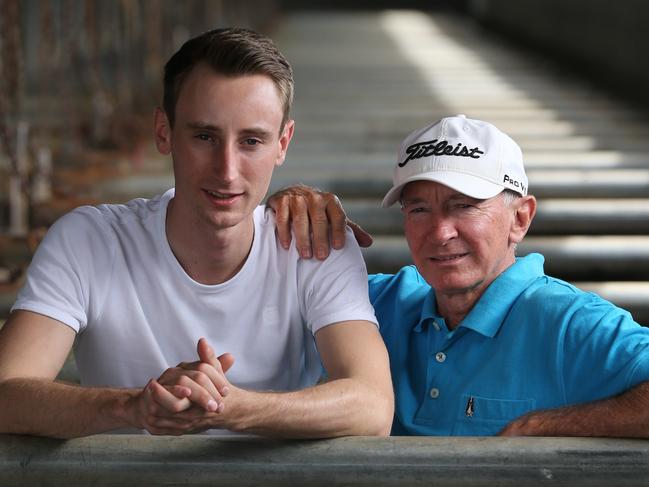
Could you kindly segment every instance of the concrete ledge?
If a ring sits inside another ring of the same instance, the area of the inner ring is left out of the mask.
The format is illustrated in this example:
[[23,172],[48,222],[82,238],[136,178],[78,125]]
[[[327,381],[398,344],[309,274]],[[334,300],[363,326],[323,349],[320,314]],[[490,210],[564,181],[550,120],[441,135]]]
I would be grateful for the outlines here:
[[[629,199],[546,199],[539,201],[536,215],[528,235],[649,235],[649,199]],[[377,235],[403,235],[403,218],[397,205],[388,209],[380,208],[380,199],[350,199],[342,201],[348,216],[371,233]]]
[[[641,236],[573,236],[571,237],[527,237],[519,247],[517,254],[522,256],[532,252],[540,252],[546,256],[545,270],[547,274],[573,283],[582,289],[594,291],[617,305],[630,311],[637,322],[649,326],[649,290],[646,279],[649,274],[649,238]],[[362,250],[369,273],[395,273],[403,266],[413,263],[404,237],[388,236],[376,237],[372,246]]]
[[[529,180],[530,192],[539,198],[646,198],[649,193],[649,172],[645,169],[560,170],[551,169],[529,169],[527,173]],[[391,186],[392,164],[387,167],[363,168],[349,168],[341,167],[340,171],[345,174],[344,179],[332,173],[330,168],[327,173],[313,170],[294,171],[289,175],[278,172],[271,184],[270,194],[277,189],[299,182],[335,193],[342,198],[369,198],[382,199]]]
[[404,485],[471,486],[530,486],[550,484],[560,486],[646,485],[649,474],[649,441],[616,439],[556,438],[460,438],[438,437],[346,438],[316,441],[284,441],[254,438],[224,438],[203,436],[163,437],[120,435],[102,435],[66,441],[7,435],[0,435],[0,477],[2,485],[95,486],[124,485],[270,485],[364,485],[381,486]]
[[[649,273],[649,236],[629,235],[625,236],[527,236],[518,247],[517,255],[523,256],[533,252],[539,252],[545,256],[545,269],[547,274],[569,281],[645,281]],[[372,246],[362,250],[369,272],[395,272],[400,268],[413,262],[404,236],[380,236],[375,238]]]
[[[552,167],[548,169],[531,169],[527,171],[530,183],[530,192],[539,198],[646,198],[649,193],[649,170],[636,168],[632,169],[560,170]],[[332,192],[344,199],[362,198],[382,199],[391,186],[393,162],[392,157],[383,164],[369,164],[363,167],[359,165],[350,166],[348,157],[341,155],[339,166],[326,165],[320,161],[312,161],[290,171],[278,171],[274,176],[269,189],[268,195],[284,187],[298,183],[302,183]],[[98,183],[96,190],[104,202],[124,202],[137,197],[150,197],[163,192],[173,186],[173,180],[170,174],[158,175],[134,176],[126,180],[115,180]]]

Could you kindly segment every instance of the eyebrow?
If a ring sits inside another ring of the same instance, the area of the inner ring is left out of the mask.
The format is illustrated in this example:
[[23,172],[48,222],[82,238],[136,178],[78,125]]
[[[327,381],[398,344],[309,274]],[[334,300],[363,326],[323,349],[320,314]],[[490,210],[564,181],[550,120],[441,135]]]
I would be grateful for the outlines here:
[[448,198],[448,201],[463,200],[469,200],[477,202],[483,201],[485,200],[476,198],[466,195],[458,193]]
[[220,130],[219,128],[211,124],[204,122],[187,122],[185,126],[186,128],[191,129],[198,129],[207,130],[215,132],[219,132]]
[[247,129],[243,129],[241,132],[242,135],[246,135],[255,136],[261,138],[269,138],[272,134],[272,132],[264,129],[260,127],[252,127]]
[[[187,129],[196,130],[206,130],[211,132],[220,133],[222,132],[222,129],[212,124],[205,122],[189,122],[185,125]],[[262,138],[271,136],[271,132],[261,127],[252,127],[241,130],[240,134],[245,135],[256,136]]]
[[402,206],[421,203],[425,202],[426,201],[422,198],[418,197],[412,197],[404,199],[403,200],[402,198],[400,202]]
[[[445,200],[447,202],[452,202],[460,200],[468,200],[473,201],[477,203],[487,201],[484,199],[479,199],[475,198],[459,193],[452,195]],[[420,197],[415,196],[401,200],[401,205],[404,206],[412,204],[416,204],[425,203],[427,199]]]

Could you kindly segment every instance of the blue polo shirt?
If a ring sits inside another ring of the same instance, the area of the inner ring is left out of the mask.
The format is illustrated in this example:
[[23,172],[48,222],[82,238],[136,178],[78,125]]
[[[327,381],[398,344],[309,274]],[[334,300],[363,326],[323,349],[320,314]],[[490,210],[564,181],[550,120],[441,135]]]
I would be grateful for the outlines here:
[[543,269],[544,258],[537,253],[519,259],[490,285],[471,311],[454,331],[450,331],[437,311],[435,293],[413,266],[403,268],[397,275],[370,275],[370,295],[389,354],[396,401],[392,435],[495,435],[510,421],[532,410],[558,407],[605,398],[619,393],[649,378],[649,329],[635,323],[629,313],[593,294],[584,292],[565,282],[545,275]]

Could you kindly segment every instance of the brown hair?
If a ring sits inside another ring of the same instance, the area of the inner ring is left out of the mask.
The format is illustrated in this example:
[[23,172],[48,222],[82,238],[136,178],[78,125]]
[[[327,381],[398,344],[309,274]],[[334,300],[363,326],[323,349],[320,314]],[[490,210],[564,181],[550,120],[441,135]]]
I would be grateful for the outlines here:
[[268,76],[274,83],[282,99],[284,112],[280,132],[288,120],[293,97],[294,82],[291,66],[275,45],[272,40],[253,31],[241,28],[225,28],[208,31],[187,41],[167,62],[164,69],[164,82],[163,107],[172,128],[175,117],[175,107],[183,82],[192,69],[199,63],[205,63],[218,73],[228,76],[238,76],[259,74]]

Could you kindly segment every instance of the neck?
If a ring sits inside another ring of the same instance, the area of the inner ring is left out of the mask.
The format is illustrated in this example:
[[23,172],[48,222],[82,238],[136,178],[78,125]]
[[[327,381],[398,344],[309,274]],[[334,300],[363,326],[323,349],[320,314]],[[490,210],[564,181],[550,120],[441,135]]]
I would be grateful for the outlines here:
[[166,223],[166,235],[172,252],[187,274],[194,280],[202,284],[211,285],[220,284],[234,277],[244,264],[250,251],[254,235],[254,223],[252,214],[236,226],[227,228],[215,228],[207,222],[195,217],[185,214],[173,198],[169,203],[167,210]]
[[469,293],[459,293],[455,294],[436,294],[437,306],[437,311],[444,319],[447,327],[451,330],[455,329],[471,310],[479,298],[482,293],[478,295],[472,295]]
[[437,311],[445,320],[447,327],[451,330],[457,328],[463,319],[467,316],[484,293],[494,280],[498,278],[506,269],[515,263],[514,247],[512,246],[506,257],[495,265],[493,270],[488,277],[475,283],[470,287],[462,289],[456,289],[448,291],[436,291]]

